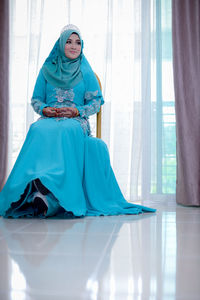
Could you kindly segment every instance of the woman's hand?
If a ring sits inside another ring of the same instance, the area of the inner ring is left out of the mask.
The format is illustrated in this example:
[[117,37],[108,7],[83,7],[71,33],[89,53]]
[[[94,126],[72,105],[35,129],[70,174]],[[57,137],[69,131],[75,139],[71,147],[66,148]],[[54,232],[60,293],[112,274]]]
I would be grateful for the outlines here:
[[64,117],[71,118],[75,117],[79,115],[79,113],[77,109],[78,108],[68,107],[64,107],[60,108],[56,108],[57,116],[58,117]]
[[71,118],[75,117],[79,115],[78,109],[77,108],[67,107],[58,108],[52,107],[45,107],[43,110],[43,114],[48,117],[64,117]]
[[56,117],[56,113],[57,115],[55,108],[51,107],[45,107],[42,111],[43,115],[49,117]]

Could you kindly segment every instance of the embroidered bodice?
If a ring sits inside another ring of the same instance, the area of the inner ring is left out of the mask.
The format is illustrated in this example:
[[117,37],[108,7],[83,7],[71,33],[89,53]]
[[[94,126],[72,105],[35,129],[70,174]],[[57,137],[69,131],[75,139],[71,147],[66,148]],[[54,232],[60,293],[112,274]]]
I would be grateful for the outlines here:
[[[31,104],[35,112],[41,115],[41,118],[47,118],[43,115],[42,111],[44,107],[76,107],[79,112],[79,116],[74,119],[80,122],[81,126],[83,129],[84,133],[90,135],[90,128],[88,120],[89,116],[98,112],[100,108],[102,100],[102,96],[98,96],[98,91],[86,91],[84,81],[79,82],[73,89],[66,89],[58,88],[54,87],[46,81],[41,71],[40,70],[35,86],[33,94],[31,101]],[[66,118],[56,118],[58,121],[66,119]]]

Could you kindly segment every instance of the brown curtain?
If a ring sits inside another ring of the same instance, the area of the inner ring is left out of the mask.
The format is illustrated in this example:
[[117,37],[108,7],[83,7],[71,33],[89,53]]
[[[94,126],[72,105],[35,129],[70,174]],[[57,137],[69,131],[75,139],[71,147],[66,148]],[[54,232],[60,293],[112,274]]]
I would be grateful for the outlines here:
[[177,132],[177,182],[176,195],[177,203],[190,206],[200,206],[200,0],[172,0],[172,17],[173,39],[173,54],[174,74],[175,100]]
[[9,91],[8,85],[8,81],[9,59],[9,11],[8,0],[1,0],[0,3],[0,191],[4,183],[6,172],[7,152],[8,130],[8,112],[9,106],[8,89]]

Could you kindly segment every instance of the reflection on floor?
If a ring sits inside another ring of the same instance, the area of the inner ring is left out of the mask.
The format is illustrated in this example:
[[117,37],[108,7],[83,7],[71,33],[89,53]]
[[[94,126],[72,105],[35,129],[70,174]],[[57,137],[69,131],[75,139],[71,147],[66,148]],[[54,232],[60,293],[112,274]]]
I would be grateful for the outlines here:
[[156,202],[144,204],[156,208],[158,213],[133,216],[91,217],[65,220],[52,219],[47,220],[29,219],[13,220],[0,218],[0,300],[77,300],[82,299],[91,300],[163,300],[182,299],[187,300],[200,299],[200,208],[178,206],[174,203],[169,204]]

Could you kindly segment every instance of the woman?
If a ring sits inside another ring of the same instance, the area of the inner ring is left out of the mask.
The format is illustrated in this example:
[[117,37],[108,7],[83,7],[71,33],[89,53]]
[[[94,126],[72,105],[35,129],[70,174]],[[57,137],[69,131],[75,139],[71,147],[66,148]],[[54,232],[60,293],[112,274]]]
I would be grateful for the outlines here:
[[104,102],[97,79],[83,53],[83,42],[78,28],[73,25],[67,25],[62,31],[60,36],[42,67],[38,76],[33,93],[32,102],[33,109],[42,116],[30,126],[26,139],[8,180],[0,194],[0,215],[15,218],[25,216],[29,217],[70,216],[94,216],[103,215],[136,214],[146,211],[154,213],[154,209],[128,203],[124,198],[118,186],[110,164],[108,150],[103,140],[91,137],[88,116],[97,113]]

